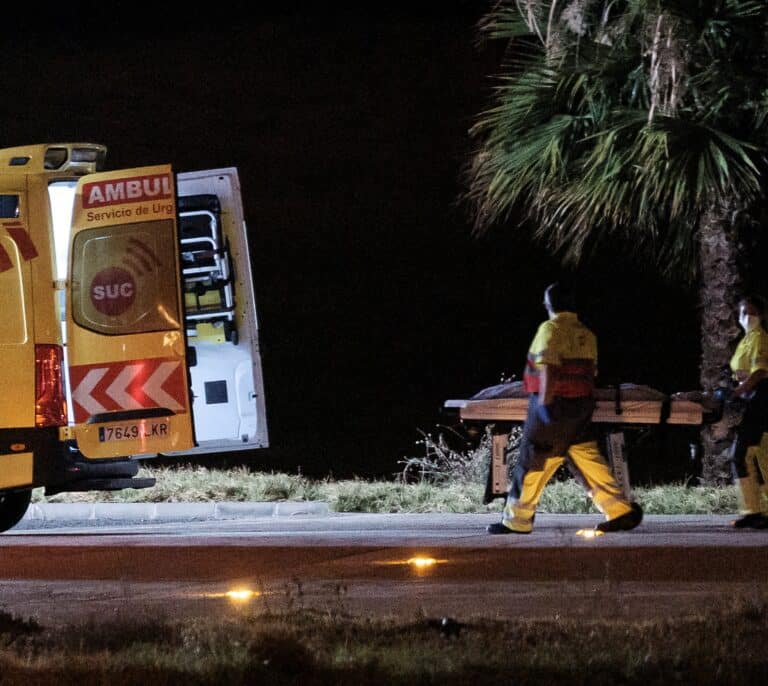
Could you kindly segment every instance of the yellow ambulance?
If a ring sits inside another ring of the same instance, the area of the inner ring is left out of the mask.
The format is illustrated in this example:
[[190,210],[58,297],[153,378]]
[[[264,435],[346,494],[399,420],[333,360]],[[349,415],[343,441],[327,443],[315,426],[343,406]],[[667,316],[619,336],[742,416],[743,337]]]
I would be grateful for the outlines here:
[[13,527],[25,514],[34,488],[44,487],[46,496],[61,492],[150,487],[155,479],[138,478],[139,460],[160,456],[188,456],[268,447],[268,438],[258,327],[247,232],[236,167],[177,173],[167,164],[104,172],[106,147],[91,143],[55,143],[0,149],[0,328],[0,532]]

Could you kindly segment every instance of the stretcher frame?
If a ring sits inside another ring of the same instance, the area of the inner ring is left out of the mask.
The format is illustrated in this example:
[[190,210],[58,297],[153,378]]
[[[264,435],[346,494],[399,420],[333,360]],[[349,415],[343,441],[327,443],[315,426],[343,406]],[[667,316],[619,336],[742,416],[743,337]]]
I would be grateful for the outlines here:
[[[623,425],[651,425],[664,423],[674,425],[698,425],[704,423],[705,409],[701,403],[684,399],[624,400],[617,394],[613,400],[598,399],[592,417],[594,423],[607,424],[605,447],[610,467],[625,497],[632,501],[632,494]],[[522,424],[526,420],[529,397],[510,398],[480,399],[455,399],[445,401],[444,408],[458,413],[460,421],[476,424],[493,425],[491,432],[491,456],[484,500],[486,504],[497,498],[506,496],[508,485],[510,424]]]
[[[226,245],[220,222],[220,209],[212,210],[208,207],[194,206],[195,195],[186,198],[190,205],[179,212],[181,228],[180,251],[183,257],[182,266],[185,296],[190,295],[195,302],[193,306],[187,305],[185,319],[188,337],[198,337],[198,324],[207,323],[214,325],[224,324],[223,338],[228,341],[237,340],[234,330],[235,308],[232,282]],[[207,234],[189,236],[185,234],[185,220],[202,219],[198,226],[207,225]],[[210,292],[218,292],[218,303],[211,305],[200,304],[201,296]],[[201,196],[200,202],[205,204],[207,196]]]

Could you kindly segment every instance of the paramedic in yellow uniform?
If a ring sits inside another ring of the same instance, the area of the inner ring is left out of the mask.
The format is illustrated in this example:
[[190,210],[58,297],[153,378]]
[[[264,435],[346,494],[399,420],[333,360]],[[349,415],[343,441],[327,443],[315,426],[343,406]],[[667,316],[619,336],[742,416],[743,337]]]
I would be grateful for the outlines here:
[[643,513],[639,505],[626,500],[595,440],[591,417],[594,407],[593,393],[597,359],[596,336],[578,320],[573,293],[557,282],[546,289],[543,301],[550,319],[540,325],[529,350],[524,376],[524,386],[529,395],[528,411],[520,447],[519,457],[514,469],[501,521],[488,526],[487,531],[492,534],[527,534],[532,531],[537,504],[547,483],[566,459],[570,459],[570,466],[585,486],[596,507],[607,518],[595,527],[602,532],[634,529],[641,521]]
[[745,333],[738,345],[730,363],[734,378],[738,385],[732,394],[745,402],[744,412],[731,449],[731,463],[734,479],[739,484],[742,500],[742,517],[732,523],[737,528],[768,528],[768,519],[762,511],[761,485],[763,485],[763,477],[760,470],[758,449],[764,432],[768,431],[768,334],[763,327],[764,304],[760,298],[748,295],[739,302],[739,323]]

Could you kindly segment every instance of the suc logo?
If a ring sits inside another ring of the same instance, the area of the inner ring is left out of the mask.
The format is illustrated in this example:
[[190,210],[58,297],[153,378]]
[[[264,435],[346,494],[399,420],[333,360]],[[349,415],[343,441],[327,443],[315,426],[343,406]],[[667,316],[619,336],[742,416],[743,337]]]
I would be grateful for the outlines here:
[[92,280],[90,290],[91,301],[95,309],[106,316],[117,316],[122,314],[133,304],[136,294],[136,287],[134,279],[130,272],[120,267],[108,267],[95,274]]

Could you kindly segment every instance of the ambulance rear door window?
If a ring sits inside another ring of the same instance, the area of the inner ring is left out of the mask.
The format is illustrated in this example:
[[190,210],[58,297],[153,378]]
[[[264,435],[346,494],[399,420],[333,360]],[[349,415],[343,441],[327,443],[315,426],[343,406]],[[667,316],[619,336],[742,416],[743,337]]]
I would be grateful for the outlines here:
[[19,195],[9,195],[0,195],[0,218],[6,219],[19,217]]
[[75,236],[72,251],[72,316],[77,325],[102,334],[115,335],[179,329],[180,323],[177,296],[177,267],[172,219],[83,230]]

